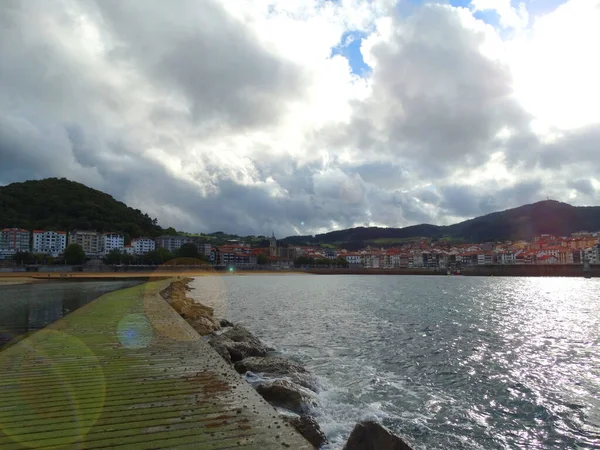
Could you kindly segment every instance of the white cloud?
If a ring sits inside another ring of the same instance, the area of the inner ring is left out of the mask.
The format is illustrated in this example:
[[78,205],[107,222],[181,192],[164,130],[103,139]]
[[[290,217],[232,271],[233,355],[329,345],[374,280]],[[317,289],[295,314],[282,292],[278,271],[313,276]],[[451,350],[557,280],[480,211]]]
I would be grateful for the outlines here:
[[570,0],[553,11],[535,20],[531,29],[507,43],[509,50],[509,61],[514,78],[515,92],[522,105],[536,117],[540,123],[548,127],[573,128],[600,122],[600,58],[598,58],[598,44],[600,40],[600,0]]
[[[0,29],[0,183],[45,176],[66,176],[109,192],[158,217],[163,225],[193,230],[264,233],[274,228],[278,235],[297,232],[307,233],[359,224],[404,225],[423,221],[440,223],[538,198],[542,190],[589,203],[599,188],[593,152],[600,120],[600,70],[595,48],[600,41],[598,0],[573,0],[552,12],[531,22],[523,6],[507,1],[474,0],[470,9],[430,4],[414,8],[410,15],[399,15],[392,0],[245,0],[238,2],[210,0],[177,0],[175,6],[158,1],[35,0],[0,4],[6,26]],[[353,75],[346,57],[330,54],[348,31],[365,34],[360,51],[373,72],[363,78]],[[500,17],[501,30],[474,18],[474,11],[495,11]]]

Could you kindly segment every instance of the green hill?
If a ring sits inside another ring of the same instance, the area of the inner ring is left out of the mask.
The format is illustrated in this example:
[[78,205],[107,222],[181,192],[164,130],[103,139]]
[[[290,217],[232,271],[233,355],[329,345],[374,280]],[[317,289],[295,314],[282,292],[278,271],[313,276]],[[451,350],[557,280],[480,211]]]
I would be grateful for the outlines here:
[[64,178],[51,178],[47,179],[14,183],[0,187],[0,228],[17,227],[31,230],[35,229],[64,230],[83,229],[101,231],[113,231],[126,233],[131,237],[161,235],[163,231],[156,220],[136,209],[131,208],[107,194]]
[[500,212],[493,213],[448,226],[440,226],[424,224],[400,228],[360,227],[326,233],[313,236],[293,236],[283,240],[294,245],[308,244],[332,243],[350,248],[360,248],[368,244],[388,246],[419,238],[444,239],[466,242],[478,242],[530,239],[537,235],[546,234],[565,236],[578,231],[600,231],[600,207],[577,207],[564,203],[548,200]]

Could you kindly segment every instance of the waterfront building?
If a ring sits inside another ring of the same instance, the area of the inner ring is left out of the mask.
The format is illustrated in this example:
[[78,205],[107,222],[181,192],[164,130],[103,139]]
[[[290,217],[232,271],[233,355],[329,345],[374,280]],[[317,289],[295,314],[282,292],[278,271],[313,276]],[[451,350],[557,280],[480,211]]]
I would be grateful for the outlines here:
[[32,234],[32,250],[36,253],[44,253],[55,257],[64,252],[67,244],[67,233],[64,231],[56,231],[34,230]]
[[68,239],[68,243],[71,244],[75,243],[81,246],[87,256],[91,257],[98,256],[102,252],[103,244],[102,233],[94,231],[80,230],[74,230],[69,233]]
[[30,231],[18,228],[4,228],[0,233],[0,258],[9,258],[17,252],[26,252],[30,251]]
[[128,255],[135,255],[135,250],[133,246],[131,245],[125,245],[123,249],[123,253],[127,254]]
[[227,245],[217,248],[216,263],[217,265],[240,268],[253,266],[257,264],[257,256],[256,252],[253,252],[251,248],[237,245]]
[[102,237],[102,250],[104,254],[108,254],[111,250],[117,250],[122,251],[124,248],[124,235],[118,233],[112,232],[104,233]]
[[183,245],[187,243],[192,243],[195,241],[192,237],[180,235],[173,236],[167,235],[163,235],[155,239],[155,248],[165,248],[172,252],[176,251]]
[[154,239],[143,237],[139,237],[141,238],[136,238],[131,240],[131,246],[133,249],[133,254],[138,255],[144,255],[156,249],[156,245]]

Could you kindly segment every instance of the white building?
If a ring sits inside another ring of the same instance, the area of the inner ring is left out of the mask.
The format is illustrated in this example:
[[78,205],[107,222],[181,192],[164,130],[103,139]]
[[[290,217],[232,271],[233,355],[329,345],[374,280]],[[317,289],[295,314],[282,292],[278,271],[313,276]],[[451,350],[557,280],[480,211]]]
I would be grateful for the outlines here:
[[133,253],[137,255],[144,255],[150,252],[155,250],[155,242],[153,239],[140,237],[142,238],[131,239],[131,245],[133,248]]
[[127,254],[128,255],[134,255],[135,253],[134,247],[132,245],[124,246],[123,253]]
[[103,253],[108,254],[112,250],[116,249],[120,251],[124,251],[124,237],[122,234],[114,233],[103,233],[103,245],[102,249]]
[[67,233],[64,231],[56,231],[34,230],[33,235],[32,248],[34,253],[45,253],[55,257],[64,252],[67,244]]
[[362,259],[360,254],[356,253],[348,253],[343,256],[351,267],[357,267],[362,266]]

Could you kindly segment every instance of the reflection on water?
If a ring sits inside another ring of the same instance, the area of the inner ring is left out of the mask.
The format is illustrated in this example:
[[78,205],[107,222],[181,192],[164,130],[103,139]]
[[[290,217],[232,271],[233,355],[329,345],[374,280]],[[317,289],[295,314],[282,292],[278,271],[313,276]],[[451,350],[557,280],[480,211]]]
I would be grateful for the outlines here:
[[43,328],[105,293],[139,284],[139,281],[96,281],[92,282],[52,282],[0,287],[0,349],[14,339],[28,332]]
[[306,276],[273,276],[197,278],[193,294],[196,298],[213,297],[226,299],[227,318],[235,322],[242,322],[269,344],[300,360],[321,377],[327,389],[321,393],[322,407],[319,419],[335,449],[340,449],[357,420],[372,417],[379,418],[392,429],[407,436],[417,449],[564,449],[600,449],[600,280],[577,278],[500,278],[409,276]]

